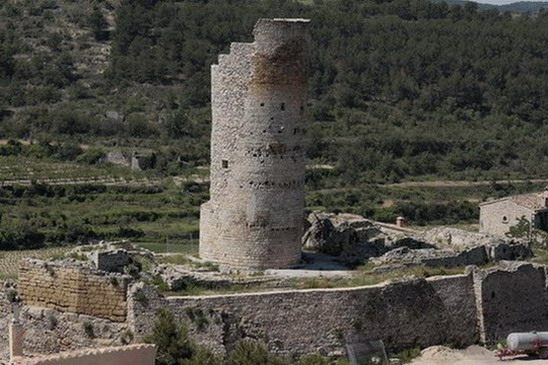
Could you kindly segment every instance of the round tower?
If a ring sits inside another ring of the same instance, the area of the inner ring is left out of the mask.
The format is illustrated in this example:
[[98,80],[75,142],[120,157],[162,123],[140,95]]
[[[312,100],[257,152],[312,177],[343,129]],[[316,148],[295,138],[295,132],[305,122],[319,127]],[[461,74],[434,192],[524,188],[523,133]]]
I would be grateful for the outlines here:
[[307,71],[307,35],[305,29],[308,19],[260,19],[254,29],[255,40],[252,44],[232,43],[230,55],[220,55],[219,64],[212,67],[212,107],[213,119],[211,157],[211,200],[202,206],[200,226],[200,257],[233,269],[250,270],[290,267],[299,263],[301,256],[301,241],[304,219],[304,186],[305,172],[303,142]]

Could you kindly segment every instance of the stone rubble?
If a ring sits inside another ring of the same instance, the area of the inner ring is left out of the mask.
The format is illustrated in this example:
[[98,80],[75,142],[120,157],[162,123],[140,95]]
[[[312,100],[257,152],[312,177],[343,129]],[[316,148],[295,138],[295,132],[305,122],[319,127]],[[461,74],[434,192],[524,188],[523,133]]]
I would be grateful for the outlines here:
[[303,237],[303,247],[336,256],[339,261],[349,264],[359,264],[370,259],[374,262],[383,266],[375,269],[382,271],[391,267],[399,268],[411,265],[444,266],[482,265],[491,262],[503,260],[523,260],[533,256],[532,251],[525,245],[512,239],[508,239],[446,227],[440,227],[414,234],[406,234],[389,229],[385,229],[383,225],[356,215],[313,212],[309,216],[310,227]]

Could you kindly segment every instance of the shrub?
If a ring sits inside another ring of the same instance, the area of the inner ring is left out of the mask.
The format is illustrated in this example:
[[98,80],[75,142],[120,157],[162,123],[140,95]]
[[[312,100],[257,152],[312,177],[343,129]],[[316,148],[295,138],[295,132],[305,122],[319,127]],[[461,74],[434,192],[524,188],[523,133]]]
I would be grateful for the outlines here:
[[152,333],[144,337],[145,343],[153,343],[157,345],[157,365],[178,365],[182,360],[191,358],[196,352],[195,345],[190,339],[185,325],[181,322],[176,320],[172,312],[165,309],[159,309],[156,314],[156,321]]
[[56,316],[52,313],[50,313],[47,317],[47,325],[46,325],[49,330],[52,330],[56,328],[58,324],[58,320]]
[[94,338],[95,336],[93,325],[90,321],[87,321],[83,323],[83,327],[84,331],[89,338]]
[[88,164],[92,165],[97,163],[102,159],[104,155],[104,151],[102,149],[98,148],[92,148],[86,151],[77,158],[77,162],[82,163]]
[[285,365],[288,363],[277,356],[270,354],[264,345],[257,341],[249,339],[244,339],[237,344],[235,348],[230,354],[226,361],[226,365]]
[[308,354],[303,356],[294,364],[297,365],[331,365],[332,363],[329,359],[318,354]]
[[139,288],[133,295],[134,300],[136,301],[143,306],[145,306],[145,308],[148,304],[148,298],[145,293],[141,290]]

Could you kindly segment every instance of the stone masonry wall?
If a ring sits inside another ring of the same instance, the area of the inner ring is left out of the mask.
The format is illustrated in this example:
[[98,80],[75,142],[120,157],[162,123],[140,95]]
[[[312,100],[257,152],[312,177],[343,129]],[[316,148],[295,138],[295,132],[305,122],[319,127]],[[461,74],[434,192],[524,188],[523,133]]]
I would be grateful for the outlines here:
[[425,346],[443,343],[470,344],[478,338],[472,276],[461,275],[426,280],[422,279],[390,284],[356,288],[300,290],[277,292],[197,297],[159,297],[150,287],[140,284],[130,289],[130,298],[137,292],[148,297],[148,301],[144,303],[129,299],[128,325],[138,335],[147,334],[152,328],[155,318],[150,314],[161,308],[168,308],[179,318],[186,320],[193,329],[193,335],[202,343],[221,353],[229,351],[240,338],[249,337],[263,340],[271,350],[280,353],[303,353],[319,351],[326,354],[343,351],[346,339],[356,336],[383,339],[388,347]]
[[212,66],[212,113],[213,119],[211,157],[211,200],[202,206],[200,224],[200,254],[202,258],[219,263],[225,267],[241,270],[255,270],[295,266],[300,260],[301,239],[304,226],[304,114],[307,73],[307,19],[260,19],[253,30],[255,41],[249,44],[238,43],[232,44],[230,54],[220,56],[218,65]]
[[532,211],[529,209],[509,200],[500,201],[491,203],[486,203],[480,206],[480,233],[487,233],[495,235],[504,236],[506,232],[509,232],[510,227],[516,225],[519,219],[523,216],[530,221]]
[[121,322],[125,321],[127,305],[126,298],[127,284],[130,278],[117,274],[108,274],[81,267],[59,264],[37,260],[25,260],[20,268],[19,295],[25,305],[49,308],[69,312],[84,314]]
[[11,320],[11,307],[9,302],[7,299],[7,292],[9,289],[10,284],[6,281],[0,281],[0,360],[7,359],[9,355],[8,340],[8,328],[9,320]]
[[477,269],[474,273],[474,284],[476,292],[480,337],[483,342],[489,342],[505,337],[511,332],[542,330],[548,329],[548,309],[545,267],[511,262],[507,262],[505,267],[482,271]]
[[[121,334],[128,332],[134,334],[137,339],[153,330],[156,310],[166,308],[188,323],[191,336],[220,354],[230,351],[241,338],[254,338],[264,341],[272,351],[279,353],[295,353],[320,352],[326,354],[342,353],[346,340],[356,338],[383,339],[388,348],[395,349],[411,346],[424,346],[443,344],[467,345],[478,341],[491,342],[505,337],[512,331],[542,330],[548,326],[546,266],[504,261],[501,267],[482,270],[475,268],[468,269],[465,275],[419,279],[355,288],[294,290],[258,293],[187,297],[162,297],[154,287],[144,283],[133,284],[128,290],[127,309],[127,322],[121,323],[80,314],[58,312],[52,309],[24,306],[21,319],[26,330],[25,348],[43,352],[48,352],[92,346],[96,338],[104,339],[103,343],[122,343]],[[9,314],[8,304],[0,297],[0,313]],[[5,315],[0,321],[0,329],[5,328],[10,315]],[[59,293],[66,291],[62,278],[57,286]],[[32,268],[37,275],[46,276],[50,272]],[[22,281],[18,286],[20,291],[25,285]],[[93,327],[93,335],[89,335],[89,327]],[[0,335],[0,342],[6,341]]]

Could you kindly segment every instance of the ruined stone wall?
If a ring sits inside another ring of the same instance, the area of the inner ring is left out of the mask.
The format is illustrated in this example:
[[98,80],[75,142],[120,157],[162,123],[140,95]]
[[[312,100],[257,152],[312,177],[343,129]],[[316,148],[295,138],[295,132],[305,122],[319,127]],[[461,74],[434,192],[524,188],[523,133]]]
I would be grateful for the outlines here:
[[516,225],[522,216],[529,220],[531,219],[531,210],[518,204],[509,200],[500,201],[486,204],[480,206],[480,233],[487,233],[495,235],[504,236],[506,232],[509,232],[510,227]]
[[[420,279],[356,288],[293,290],[273,292],[190,297],[162,297],[152,286],[142,283],[133,284],[128,291],[127,322],[121,323],[81,314],[65,313],[50,309],[24,306],[21,318],[25,330],[25,348],[40,352],[58,351],[98,345],[97,339],[102,339],[100,343],[122,343],[123,334],[129,331],[138,338],[152,331],[156,310],[166,308],[188,323],[191,336],[219,353],[229,352],[240,339],[248,337],[265,341],[270,349],[278,353],[293,353],[320,352],[327,354],[343,351],[346,340],[354,338],[383,339],[389,348],[394,349],[410,346],[424,346],[440,344],[468,345],[478,341],[489,342],[504,338],[512,331],[542,330],[548,327],[546,266],[508,262],[497,268],[468,270],[465,275]],[[0,305],[0,329],[6,328],[9,317],[9,304],[2,296]],[[0,332],[0,350],[6,340]],[[56,287],[61,294],[65,291],[63,284]],[[35,271],[45,277],[48,272]]]
[[25,305],[49,308],[63,311],[89,315],[120,322],[125,321],[127,304],[126,299],[127,284],[130,278],[116,274],[108,274],[77,266],[67,266],[62,263],[45,262],[40,260],[24,260],[20,269],[20,277],[18,287],[19,294]]
[[43,365],[118,365],[154,365],[156,352],[155,345],[138,344],[134,345],[115,347],[107,347],[69,352],[42,357],[32,358],[22,358],[17,360],[14,364]]
[[546,296],[546,276],[544,267],[528,264],[512,263],[508,262],[503,269],[499,268],[482,271],[478,270],[474,271],[474,282],[478,312],[478,316],[481,340],[485,342],[494,341],[501,338],[505,338],[510,332],[541,330],[548,328],[548,304]]
[[[131,336],[125,323],[117,322],[90,316],[66,312],[62,312],[46,308],[23,306],[20,316],[20,321],[24,329],[24,354],[28,356],[32,355],[53,353],[64,351],[108,345],[119,345],[128,340]],[[0,283],[0,362],[9,360],[8,331],[8,325],[12,318],[10,306],[5,297],[4,283]]]
[[296,19],[260,19],[254,29],[255,42],[250,44],[236,43],[232,45],[230,54],[219,56],[219,64],[212,67],[212,102],[213,118],[211,168],[211,200],[202,206],[200,228],[200,254],[202,258],[236,269],[261,269],[293,266],[300,261],[301,238],[304,226],[304,172],[303,127],[307,72],[307,39],[305,29],[307,21]]
[[7,290],[9,285],[7,281],[0,281],[0,360],[9,358],[8,337],[8,325],[11,318],[10,312],[11,314],[10,304],[7,298]]
[[279,353],[303,353],[319,351],[326,354],[343,350],[348,337],[382,338],[389,348],[426,346],[443,343],[472,344],[477,338],[476,315],[471,276],[460,275],[426,280],[420,279],[405,282],[356,288],[300,290],[277,292],[197,297],[160,297],[148,287],[140,285],[130,289],[132,293],[138,292],[145,293],[149,300],[143,303],[130,299],[128,320],[130,326],[137,335],[148,333],[152,329],[154,317],[149,314],[160,308],[168,308],[178,317],[186,320],[193,328],[193,335],[201,342],[221,353],[230,349],[242,337],[258,338],[266,342],[270,349]]

